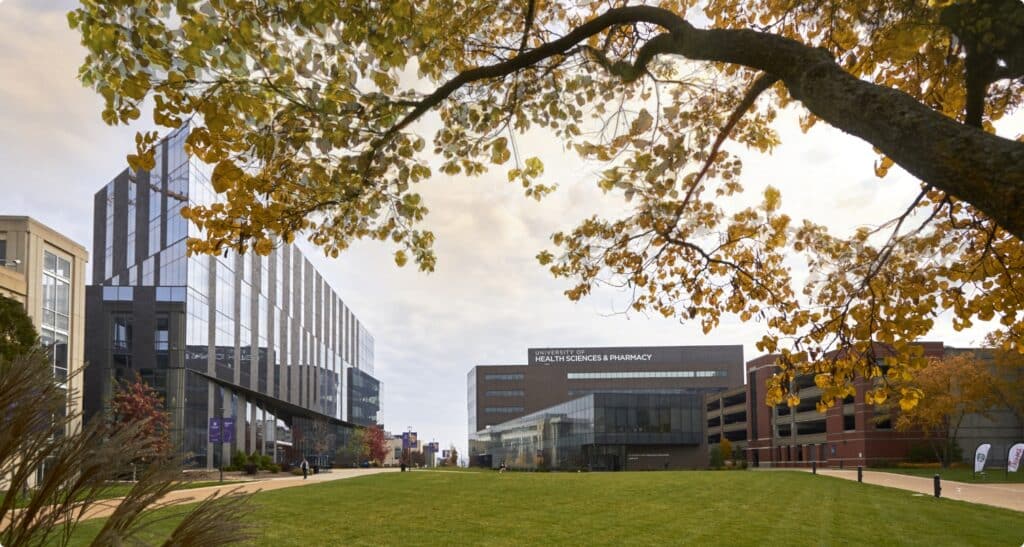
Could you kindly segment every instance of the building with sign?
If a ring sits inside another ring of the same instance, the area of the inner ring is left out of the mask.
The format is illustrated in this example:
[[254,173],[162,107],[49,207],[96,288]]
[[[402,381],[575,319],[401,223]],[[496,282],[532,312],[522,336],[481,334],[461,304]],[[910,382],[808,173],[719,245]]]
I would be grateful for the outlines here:
[[704,420],[701,413],[704,395],[743,385],[744,376],[742,345],[714,346],[567,348],[530,348],[527,365],[491,365],[474,367],[467,376],[471,462],[490,461],[492,466],[506,465],[523,467],[621,469],[698,467],[706,464]]
[[[86,360],[85,412],[89,417],[105,407],[118,381],[138,375],[162,394],[172,418],[173,437],[195,467],[217,466],[236,450],[273,455],[279,462],[307,458],[322,465],[344,443],[351,428],[349,371],[356,370],[362,384],[373,384],[374,338],[338,294],[294,245],[281,243],[266,257],[254,253],[187,256],[186,238],[204,235],[180,216],[182,207],[213,204],[216,196],[209,182],[209,167],[186,154],[184,145],[189,129],[186,125],[158,143],[155,168],[150,172],[123,171],[95,195],[92,285],[86,288]],[[372,400],[373,410],[358,417],[374,420],[380,401],[361,386],[360,397]]]

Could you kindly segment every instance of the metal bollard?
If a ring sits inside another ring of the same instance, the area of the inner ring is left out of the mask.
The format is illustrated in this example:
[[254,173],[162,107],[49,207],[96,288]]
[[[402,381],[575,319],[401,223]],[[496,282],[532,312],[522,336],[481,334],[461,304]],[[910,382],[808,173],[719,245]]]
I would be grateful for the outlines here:
[[935,474],[933,479],[934,493],[934,497],[938,498],[941,497],[941,479],[939,474]]
[[863,482],[863,466],[859,465],[858,464],[857,471],[857,478],[858,482]]
[[812,474],[816,474],[817,470],[817,463],[816,461],[812,461]]

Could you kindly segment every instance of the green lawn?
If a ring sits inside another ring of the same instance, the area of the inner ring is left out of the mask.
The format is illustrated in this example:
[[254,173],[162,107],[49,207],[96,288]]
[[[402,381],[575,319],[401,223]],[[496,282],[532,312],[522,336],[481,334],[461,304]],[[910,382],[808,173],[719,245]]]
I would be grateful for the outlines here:
[[[218,481],[198,481],[194,482],[184,482],[177,485],[173,490],[183,490],[200,488],[212,486],[235,484],[243,481],[224,481],[223,483]],[[126,495],[130,490],[132,485],[127,483],[112,485],[103,491],[102,499],[122,497]]]
[[1007,474],[1004,469],[986,469],[984,475],[975,476],[970,467],[945,469],[935,468],[920,469],[916,468],[895,468],[873,469],[872,470],[931,478],[938,473],[942,479],[970,483],[1024,483],[1024,470]]
[[[528,544],[735,545],[1018,545],[1024,540],[1024,513],[929,497],[840,479],[795,472],[467,473],[421,471],[385,474],[265,492],[253,499],[259,507],[251,519],[257,536],[253,544],[280,546],[339,545],[524,545]],[[82,540],[97,532],[99,523],[91,522],[80,531]],[[169,529],[169,521],[158,523]]]
[[[125,483],[111,485],[102,490],[96,499],[107,499],[123,497],[130,491],[132,484]],[[176,486],[173,490],[183,490],[199,488],[211,486],[234,484],[242,481],[225,481],[222,483],[218,481],[198,481],[194,482],[183,482]],[[25,507],[29,501],[24,498],[20,498],[15,502],[15,507]],[[0,490],[0,498],[7,492],[1,491]]]

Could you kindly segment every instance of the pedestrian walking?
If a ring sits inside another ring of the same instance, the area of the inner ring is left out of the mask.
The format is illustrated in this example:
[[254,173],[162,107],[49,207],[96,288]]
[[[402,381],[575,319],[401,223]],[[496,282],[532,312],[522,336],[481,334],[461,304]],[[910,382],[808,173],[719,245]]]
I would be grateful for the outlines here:
[[308,475],[309,468],[309,464],[307,460],[304,458],[301,463],[300,466],[302,470],[303,478],[305,480],[307,479]]

